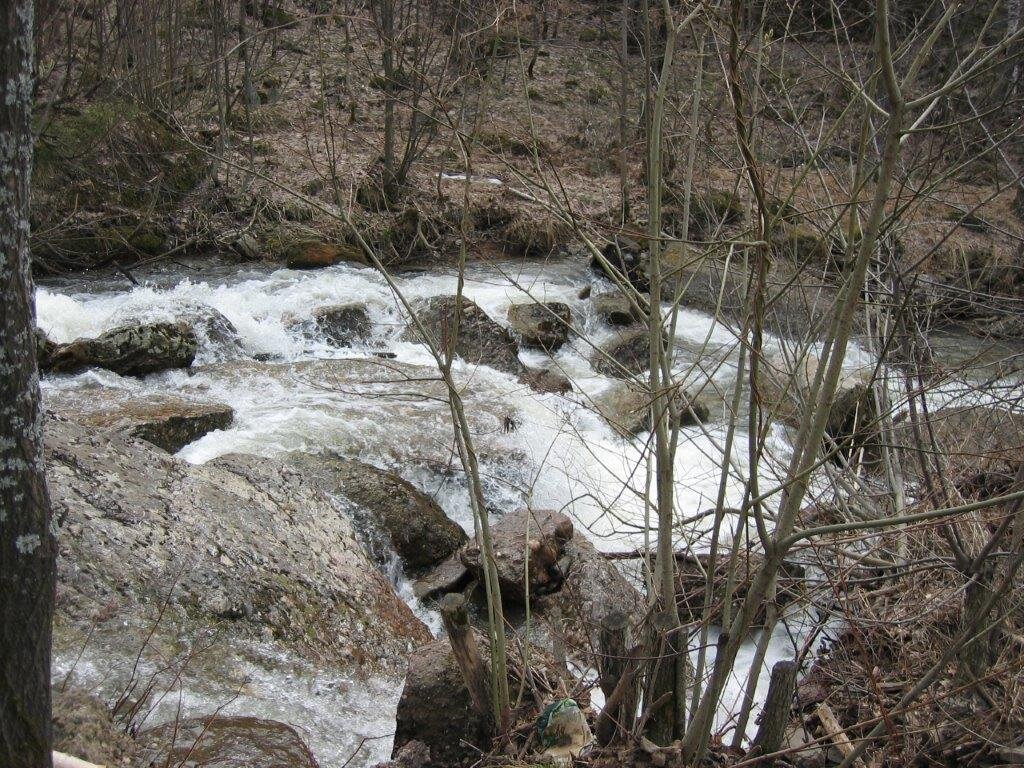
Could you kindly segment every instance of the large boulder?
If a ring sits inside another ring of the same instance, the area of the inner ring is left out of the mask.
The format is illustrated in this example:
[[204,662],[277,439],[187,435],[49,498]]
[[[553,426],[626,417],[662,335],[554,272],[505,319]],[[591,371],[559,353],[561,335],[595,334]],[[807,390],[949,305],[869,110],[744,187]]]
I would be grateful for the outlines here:
[[92,339],[79,339],[59,347],[50,355],[49,370],[59,373],[74,373],[90,367],[104,368],[124,376],[141,376],[168,369],[189,367],[195,359],[198,343],[195,332],[187,322],[178,321],[134,325],[117,328]]
[[[488,366],[512,375],[521,375],[526,368],[518,358],[518,346],[511,333],[489,317],[478,305],[463,296],[454,351],[456,355],[469,363]],[[442,346],[447,345],[456,328],[457,310],[457,295],[437,296],[416,303],[413,308],[422,324],[433,336],[435,342]],[[403,336],[409,341],[422,341],[416,327],[410,327]]]
[[207,361],[233,359],[242,356],[244,352],[242,340],[236,327],[225,315],[213,306],[199,301],[186,299],[167,304],[161,304],[145,309],[140,313],[138,308],[130,304],[116,311],[111,317],[111,324],[117,327],[159,322],[184,323],[191,327],[197,338],[199,358]]
[[[526,574],[529,573],[529,590],[531,599],[560,589],[564,578],[558,564],[567,543],[573,536],[573,524],[567,516],[557,511],[522,509],[505,515],[491,526],[491,540],[501,593],[505,600],[521,604],[526,600]],[[461,553],[462,560],[467,569],[479,579],[483,580],[483,560],[480,546],[472,540]]]
[[102,388],[81,389],[47,391],[45,404],[47,408],[76,423],[96,428],[105,432],[121,432],[147,441],[171,453],[175,453],[188,444],[215,430],[230,428],[235,413],[230,406],[221,403],[189,400],[179,396],[150,394],[136,397],[126,396],[121,391]]
[[[605,391],[595,398],[595,406],[597,410],[620,436],[629,437],[652,429],[652,417],[650,405],[651,396],[639,388],[628,384],[620,384]],[[707,422],[710,416],[710,409],[705,397],[677,389],[672,394],[673,404],[677,410],[678,417],[672,426],[692,426]]]
[[414,650],[410,657],[405,685],[397,709],[393,752],[397,756],[405,745],[415,740],[425,743],[429,749],[433,765],[456,766],[475,762],[481,753],[487,751],[490,742],[488,721],[474,710],[469,693],[447,638],[439,638]]
[[606,347],[596,352],[592,359],[592,366],[597,372],[608,376],[622,378],[641,373],[649,368],[650,360],[650,341],[649,332],[643,327],[635,330],[622,332]]
[[429,639],[430,634],[366,556],[342,507],[292,468],[264,457],[230,455],[197,467],[175,458],[149,443],[121,435],[98,435],[92,428],[51,419],[45,425],[47,480],[56,520],[60,521],[57,605],[61,623],[93,630],[97,621],[96,606],[103,606],[103,621],[122,627],[153,621],[156,608],[171,600],[159,623],[159,634],[172,636],[229,621],[233,638],[276,642],[337,664],[392,670],[400,665],[410,646]]
[[568,339],[571,326],[571,313],[568,305],[561,302],[547,302],[543,303],[512,304],[508,310],[508,319],[512,328],[521,338],[524,345],[543,349],[549,352],[557,351]]
[[413,570],[420,570],[439,563],[453,555],[468,539],[460,526],[450,519],[434,500],[397,475],[362,462],[329,455],[292,454],[288,461],[299,468],[329,493],[343,495],[360,508],[358,515],[369,527],[382,528],[387,534],[394,549],[407,567]]
[[216,714],[204,717],[190,718],[157,726],[140,734],[139,741],[143,746],[143,765],[172,765],[178,768],[320,768],[309,746],[292,726],[272,720],[241,716],[224,716]]

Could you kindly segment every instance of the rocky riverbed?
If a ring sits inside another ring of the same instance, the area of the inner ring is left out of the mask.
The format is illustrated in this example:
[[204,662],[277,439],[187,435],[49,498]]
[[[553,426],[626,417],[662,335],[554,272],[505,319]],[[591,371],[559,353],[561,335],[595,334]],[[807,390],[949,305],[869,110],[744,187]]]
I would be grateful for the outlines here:
[[[294,724],[323,766],[367,765],[390,756],[406,659],[430,658],[429,643],[441,626],[427,599],[473,576],[472,521],[442,385],[432,361],[380,274],[345,264],[312,271],[204,267],[155,270],[136,288],[117,278],[44,283],[37,297],[41,345],[50,487],[61,531],[56,673],[60,684],[89,688],[119,707],[119,714],[139,733],[179,717],[203,717],[218,712]],[[643,369],[645,335],[581,258],[544,264],[501,263],[470,267],[465,292],[470,304],[454,370],[480,457],[488,509],[513,532],[522,510],[559,510],[574,537],[556,556],[565,583],[537,574],[536,593],[559,591],[562,614],[582,617],[568,633],[580,646],[601,612],[631,603],[631,583],[599,554],[643,546],[645,472],[641,456],[649,425],[628,374]],[[679,546],[700,548],[708,522],[695,514],[714,505],[719,483],[726,395],[734,382],[736,346],[732,330],[697,310],[682,310],[675,339],[684,429],[677,459],[677,508],[692,521],[679,527]],[[452,272],[400,274],[398,287],[422,312],[428,328],[443,335],[457,281]],[[767,660],[790,654],[802,635],[797,625],[780,628]],[[508,600],[516,601],[517,551],[514,539],[508,543]],[[784,425],[771,435],[777,459],[785,459],[788,443]],[[727,483],[725,505],[740,503],[743,482],[736,476]],[[859,351],[850,355],[850,396],[855,404]],[[772,337],[768,352],[781,355],[786,342]],[[726,710],[734,703],[738,688],[724,695]],[[766,461],[764,482],[772,482],[773,465]],[[538,640],[545,643],[542,604]]]

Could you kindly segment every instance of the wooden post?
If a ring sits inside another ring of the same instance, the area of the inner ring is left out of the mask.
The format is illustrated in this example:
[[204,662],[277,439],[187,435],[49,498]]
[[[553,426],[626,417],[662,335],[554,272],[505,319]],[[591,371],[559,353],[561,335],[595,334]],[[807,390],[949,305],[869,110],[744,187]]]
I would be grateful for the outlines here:
[[600,687],[605,696],[605,704],[597,725],[597,739],[603,746],[632,731],[636,710],[635,680],[634,670],[630,668],[630,616],[622,611],[611,611],[602,621],[599,637],[599,679]]
[[783,740],[792,702],[798,669],[797,662],[790,660],[778,661],[773,667],[766,700],[762,712],[760,724],[750,752],[751,755],[764,755],[779,751]]
[[469,693],[473,708],[490,723],[492,719],[489,673],[480,653],[475,637],[470,627],[464,594],[455,592],[446,594],[440,603],[440,610],[443,623],[456,660]]
[[645,727],[646,736],[657,745],[666,746],[681,735],[681,731],[685,728],[685,712],[677,698],[678,665],[686,662],[682,640],[683,634],[676,620],[667,610],[654,615],[651,620],[652,636],[652,648],[657,649],[655,664],[655,675],[651,682],[651,689],[648,696],[649,718]]

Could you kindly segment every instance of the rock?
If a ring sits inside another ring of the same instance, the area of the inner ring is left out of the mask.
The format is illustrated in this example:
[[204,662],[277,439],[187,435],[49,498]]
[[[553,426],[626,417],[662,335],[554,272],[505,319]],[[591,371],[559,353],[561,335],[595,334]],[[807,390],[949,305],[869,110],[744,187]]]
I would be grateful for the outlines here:
[[[825,433],[845,451],[876,441],[878,436],[877,413],[871,388],[872,369],[866,368],[845,374],[840,380],[830,406]],[[762,370],[760,394],[764,405],[770,409],[776,419],[794,427],[798,426],[804,410],[809,405],[805,400],[816,373],[819,362],[816,356],[807,355],[795,373],[787,373],[783,361],[770,362]]]
[[397,709],[393,755],[397,758],[404,746],[414,740],[424,743],[429,750],[434,765],[455,766],[472,763],[478,760],[481,750],[486,752],[490,742],[487,719],[481,716],[473,709],[469,694],[447,638],[440,638],[418,648],[411,654],[405,684]]
[[624,235],[616,235],[613,241],[607,244],[602,250],[602,255],[605,261],[611,266],[611,270],[595,256],[590,259],[590,270],[613,280],[615,271],[623,276],[628,282],[641,291],[647,291],[649,287],[646,266],[646,248],[634,239]]
[[139,748],[135,741],[119,725],[114,723],[107,705],[94,694],[82,688],[54,684],[53,689],[52,724],[53,728],[53,748],[92,763],[111,766],[135,764]]
[[114,313],[112,323],[117,326],[128,326],[143,323],[186,323],[195,334],[198,345],[198,351],[205,360],[220,360],[231,359],[243,356],[244,352],[241,337],[236,327],[223,313],[208,304],[196,301],[184,300],[150,309],[140,316],[134,308],[127,308]]
[[513,330],[521,336],[524,345],[541,348],[549,352],[555,352],[567,341],[571,327],[571,314],[569,306],[561,302],[548,302],[544,303],[520,304],[511,305],[508,310],[508,320]]
[[[572,521],[562,513],[554,511],[522,509],[516,512],[508,513],[491,526],[491,536],[501,593],[505,600],[521,604],[525,602],[524,576],[527,570],[526,550],[529,546],[529,578],[531,598],[556,591],[561,587],[564,577],[558,566],[566,544],[573,536]],[[461,553],[462,562],[473,575],[482,580],[483,576],[481,551],[476,542],[472,540]]]
[[592,290],[592,286],[588,284],[581,288],[577,294],[577,298],[581,300],[585,300],[591,297]]
[[530,387],[533,391],[543,394],[565,394],[573,391],[572,383],[565,375],[557,371],[549,369],[528,369],[519,377],[519,381]]
[[346,263],[365,266],[368,262],[361,250],[356,246],[343,243],[329,243],[318,241],[306,241],[291,245],[286,252],[286,266],[291,269],[310,269],[321,268]]
[[144,765],[173,765],[179,768],[320,768],[313,753],[299,734],[292,726],[277,721],[241,716],[226,716],[217,714],[163,724],[147,730],[139,735],[139,741],[144,747]]
[[53,355],[59,346],[50,339],[44,331],[37,327],[35,330],[37,362],[40,370],[44,372],[50,368]]
[[468,539],[460,526],[449,518],[435,501],[395,474],[358,461],[328,455],[292,454],[288,462],[300,468],[329,493],[342,495],[363,509],[361,516],[369,525],[385,529],[394,548],[406,566],[414,570],[421,570],[437,564],[454,554]]
[[594,312],[612,326],[628,326],[637,323],[640,319],[638,314],[625,296],[617,292],[599,294],[592,299]]
[[92,630],[99,605],[106,620],[120,626],[154,621],[154,610],[171,596],[173,601],[159,623],[157,644],[229,619],[233,638],[275,641],[318,658],[329,658],[340,666],[394,670],[413,644],[430,639],[430,634],[365,555],[342,506],[286,464],[258,456],[228,455],[203,465],[190,465],[143,441],[120,435],[98,434],[91,428],[49,418],[45,426],[47,478],[55,519],[60,521],[57,606],[61,622]]
[[[525,369],[518,357],[518,347],[511,333],[489,317],[481,308],[463,296],[461,317],[454,353],[468,363],[488,366],[512,375],[521,375]],[[434,337],[435,342],[443,346],[448,344],[449,335],[455,327],[456,313],[456,296],[436,296],[416,303],[413,307],[423,325]],[[422,341],[419,332],[411,325],[402,338],[411,341]]]
[[401,748],[396,750],[392,760],[385,762],[379,763],[373,768],[423,768],[430,764],[431,756],[429,747],[421,741],[413,740],[404,744]]
[[644,602],[638,591],[613,563],[596,550],[593,544],[582,535],[577,535],[565,543],[559,563],[564,579],[559,591],[538,598],[533,605],[539,617],[547,618],[556,606],[562,621],[562,633],[569,649],[584,654],[598,646],[601,623],[612,611],[623,611],[638,621],[644,609]]
[[771,246],[773,254],[777,257],[787,258],[800,264],[806,263],[811,265],[818,266],[825,264],[831,253],[831,246],[828,240],[813,229],[806,225],[788,225],[783,227],[773,236]]
[[326,306],[315,309],[309,318],[293,318],[285,322],[286,327],[299,330],[309,337],[323,340],[335,346],[346,347],[368,340],[372,332],[372,324],[365,306],[354,303]]
[[[609,389],[595,398],[595,406],[598,411],[621,436],[630,437],[642,432],[651,430],[652,424],[649,395],[636,387],[626,384]],[[691,426],[707,422],[710,416],[710,409],[705,399],[677,389],[673,395],[674,406],[679,410],[679,418],[673,426]]]
[[188,323],[180,322],[162,322],[121,327],[107,332],[94,339],[79,339],[59,347],[51,356],[50,371],[61,373],[77,372],[89,367],[105,368],[123,376],[141,376],[168,369],[189,367],[194,360],[198,345],[197,336]]
[[57,390],[47,393],[45,404],[48,409],[75,423],[100,429],[105,432],[121,432],[147,441],[170,453],[175,453],[188,444],[215,430],[230,428],[235,414],[231,407],[221,403],[193,401],[177,396],[152,394],[126,398],[120,390],[88,388],[83,390]]
[[415,581],[413,587],[414,595],[421,600],[429,600],[437,598],[444,594],[459,590],[468,584],[471,575],[460,558],[459,554],[454,554],[420,578]]
[[597,372],[610,377],[625,378],[632,374],[639,374],[648,369],[650,361],[650,342],[648,329],[638,328],[631,331],[627,330],[619,334],[613,342],[602,350],[596,352],[592,359],[592,366]]

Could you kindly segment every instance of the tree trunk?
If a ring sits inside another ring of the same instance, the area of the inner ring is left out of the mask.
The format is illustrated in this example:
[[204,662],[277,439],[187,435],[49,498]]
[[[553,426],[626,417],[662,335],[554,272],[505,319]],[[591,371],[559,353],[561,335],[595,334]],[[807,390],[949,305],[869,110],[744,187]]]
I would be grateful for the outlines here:
[[50,523],[50,509],[43,468],[42,421],[35,347],[33,287],[29,264],[29,195],[32,154],[31,105],[33,86],[33,0],[9,0],[4,3],[0,28],[0,75],[4,97],[0,103],[0,329],[0,764],[9,768],[51,768],[50,656],[52,611],[54,602],[56,545]]

